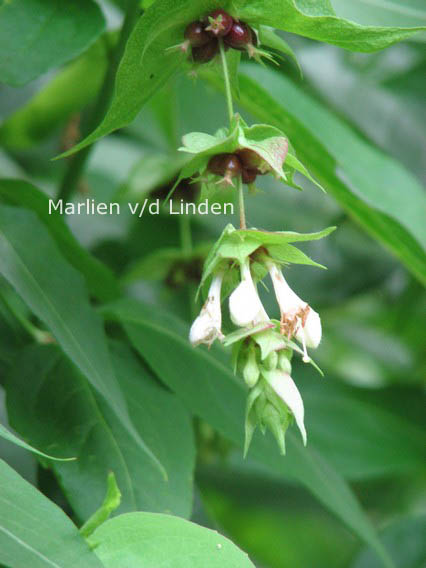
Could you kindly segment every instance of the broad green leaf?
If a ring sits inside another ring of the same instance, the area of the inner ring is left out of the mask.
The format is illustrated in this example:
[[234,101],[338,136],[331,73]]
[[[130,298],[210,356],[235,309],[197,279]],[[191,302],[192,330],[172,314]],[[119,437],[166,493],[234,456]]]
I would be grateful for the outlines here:
[[63,455],[77,455],[77,462],[52,466],[78,518],[86,519],[98,509],[104,497],[108,472],[114,472],[122,497],[119,512],[145,510],[170,513],[186,517],[190,515],[192,503],[192,473],[195,456],[192,429],[189,416],[175,396],[158,385],[150,372],[140,364],[128,347],[114,343],[111,347],[113,365],[128,406],[130,417],[140,437],[145,440],[165,467],[168,477],[167,483],[149,457],[144,453],[115,416],[79,373],[63,356],[55,346],[33,346],[22,351],[8,381],[7,402],[9,419],[15,429],[41,448]]
[[110,38],[103,35],[89,50],[62,70],[26,104],[15,112],[4,121],[0,128],[0,142],[7,148],[15,150],[30,147],[43,140],[58,128],[64,125],[67,119],[87,105],[96,95],[99,89],[107,67]]
[[90,306],[84,282],[80,274],[63,259],[46,229],[33,212],[0,205],[0,273],[5,277],[31,309],[47,326],[64,351],[104,399],[124,427],[133,437],[140,447],[161,468],[161,464],[137,433],[129,417],[125,401],[111,363],[104,331],[100,319]]
[[24,84],[50,69],[58,66],[78,55],[83,51],[98,37],[105,27],[105,22],[99,6],[91,0],[75,0],[71,3],[54,0],[43,2],[36,0],[14,0],[10,2],[5,0],[0,7],[0,81],[15,86]]
[[[426,146],[426,133],[423,127],[424,119],[424,109],[422,103],[422,96],[426,88],[426,75],[419,66],[421,54],[414,47],[403,44],[385,53],[369,56],[364,65],[354,60],[348,61],[345,53],[325,45],[310,46],[302,51],[300,55],[306,76],[323,98],[365,133],[367,137],[422,179],[424,175],[424,154]],[[407,94],[400,91],[405,79],[411,75],[420,88],[418,96],[413,86]],[[390,74],[391,80],[389,85],[385,80]],[[402,59],[402,65],[395,62]]]
[[413,27],[395,27],[363,26],[335,15],[329,2],[313,0],[264,0],[248,2],[241,0],[234,3],[240,18],[254,24],[260,24],[307,37],[316,40],[336,45],[342,48],[353,51],[370,52],[382,49],[405,39],[426,28],[423,22],[419,22]]
[[0,562],[10,568],[73,568],[80,566],[86,568],[101,568],[103,565],[80,535],[77,529],[63,511],[22,478],[11,468],[4,461],[0,460]]
[[[269,121],[286,132],[301,158],[309,165],[311,170],[327,191],[345,209],[370,233],[388,248],[420,279],[426,281],[426,259],[420,244],[426,244],[426,230],[424,222],[425,197],[415,179],[400,165],[363,140],[353,131],[323,107],[301,91],[284,77],[270,70],[266,70],[249,66],[244,67],[245,74],[240,77],[241,104],[261,120]],[[283,91],[286,95],[284,103],[280,103]],[[404,187],[404,198],[401,202],[401,187]]]
[[[233,375],[228,361],[224,362],[223,353],[215,348],[210,351],[192,348],[187,340],[188,328],[169,316],[156,312],[147,306],[128,300],[108,307],[108,313],[122,322],[133,344],[155,372],[183,401],[193,412],[201,417],[228,439],[237,444],[240,448],[244,447],[245,390],[241,381]],[[391,567],[392,563],[380,543],[370,523],[350,489],[332,467],[313,448],[303,448],[292,431],[287,433],[287,456],[283,458],[277,451],[272,438],[254,439],[250,452],[261,464],[280,476],[284,472],[307,487],[321,502],[342,520],[362,539],[369,543],[381,557],[384,565]],[[163,355],[167,348],[167,358]]]
[[[426,516],[424,513],[402,518],[392,523],[383,531],[382,536],[383,541],[388,547],[399,568],[423,568],[426,557],[426,541],[425,537],[426,529]],[[354,568],[375,568],[376,565],[374,555],[371,550],[363,550],[351,567]]]
[[0,436],[12,443],[13,443],[29,451],[48,459],[60,461],[71,461],[77,458],[58,458],[44,453],[33,447],[22,440],[0,423]]
[[111,271],[104,265],[88,253],[77,241],[69,229],[60,213],[53,209],[49,214],[49,198],[34,186],[22,180],[16,180],[0,179],[0,200],[7,204],[26,208],[35,212],[48,231],[63,255],[85,278],[90,292],[101,301],[109,301],[119,296],[119,287]]
[[[375,391],[375,398],[369,397],[369,389],[349,387],[327,378],[327,384],[318,382],[315,377],[308,377],[308,371],[302,368],[296,371],[302,377],[307,429],[310,434],[310,441],[334,466],[347,479],[356,480],[394,475],[400,475],[416,472],[422,472],[426,458],[426,452],[423,433],[419,427],[409,421],[409,417],[398,416],[398,396],[396,392],[393,403],[389,408],[381,407],[377,402],[380,398],[380,391]],[[384,391],[383,396],[389,398],[390,393]],[[345,423],[345,428],[340,427]]]
[[146,11],[135,27],[130,37],[116,77],[115,90],[111,105],[101,123],[91,134],[69,151],[60,156],[68,156],[109,133],[130,123],[149,99],[184,63],[184,57],[177,51],[167,49],[182,42],[185,28],[187,24],[203,16],[211,10],[219,7],[229,11],[234,17],[247,21],[255,27],[262,25],[280,29],[357,51],[374,51],[405,39],[421,28],[394,28],[364,27],[339,18],[334,15],[329,1],[303,0],[223,0],[222,2],[214,0],[157,0]]
[[[334,8],[338,15],[365,25],[412,26],[426,25],[426,7],[423,0],[331,0]],[[419,35],[414,37],[419,40]]]
[[89,541],[106,568],[159,568],[225,568],[255,568],[247,555],[240,550],[230,541],[219,533],[176,517],[150,513],[129,513],[108,521],[96,530]]

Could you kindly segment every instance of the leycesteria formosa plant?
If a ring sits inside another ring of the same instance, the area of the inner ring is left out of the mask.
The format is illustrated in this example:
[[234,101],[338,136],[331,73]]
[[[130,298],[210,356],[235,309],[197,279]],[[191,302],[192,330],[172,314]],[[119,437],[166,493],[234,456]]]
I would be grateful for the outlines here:
[[[257,60],[269,54],[259,48],[258,31],[221,9],[208,14],[201,14],[199,20],[188,23],[180,49],[188,53],[191,65],[210,63],[220,56],[230,124],[213,135],[197,132],[185,135],[180,150],[190,156],[175,185],[187,177],[201,184],[200,198],[214,197],[226,188],[234,190],[238,196],[240,223],[238,229],[231,225],[227,226],[206,259],[199,290],[208,292],[200,313],[191,326],[189,339],[194,347],[205,343],[209,348],[216,339],[226,347],[232,347],[234,371],[241,374],[248,388],[245,429],[245,455],[257,425],[264,432],[269,428],[277,440],[281,452],[285,454],[285,432],[294,420],[305,445],[307,441],[303,401],[292,375],[291,361],[294,352],[301,355],[303,362],[312,364],[321,372],[307,351],[318,348],[322,334],[320,315],[290,288],[283,273],[290,263],[319,266],[291,243],[320,239],[333,231],[334,227],[313,234],[301,234],[294,232],[270,232],[247,227],[244,203],[245,185],[252,194],[256,192],[255,183],[258,176],[270,175],[290,186],[300,189],[292,179],[296,170],[315,183],[305,166],[299,161],[286,135],[273,126],[263,124],[249,125],[234,112],[227,49],[245,50]],[[264,308],[257,289],[258,283],[269,275],[277,302],[279,318],[270,317]],[[222,328],[222,303],[227,296],[230,320],[236,329],[226,334]]]

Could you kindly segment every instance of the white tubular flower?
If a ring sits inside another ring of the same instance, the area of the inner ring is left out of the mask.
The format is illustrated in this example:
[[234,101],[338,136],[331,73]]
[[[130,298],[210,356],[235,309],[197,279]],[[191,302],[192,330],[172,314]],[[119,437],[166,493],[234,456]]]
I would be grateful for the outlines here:
[[293,415],[302,437],[305,447],[307,442],[307,435],[304,423],[304,405],[298,388],[289,374],[277,369],[273,371],[267,372],[264,371],[263,374],[270,386],[286,405]]
[[234,324],[240,327],[244,327],[270,321],[258,295],[257,288],[253,281],[249,265],[248,259],[241,267],[241,282],[232,293],[229,299],[229,306],[231,319]]
[[294,335],[298,341],[302,342],[304,353],[303,359],[306,363],[309,359],[307,354],[306,347],[317,348],[321,340],[322,332],[320,317],[307,303],[300,299],[287,283],[281,271],[274,263],[270,262],[267,265],[272,281],[277,301],[279,305],[281,313],[281,329],[289,338]]
[[194,347],[202,343],[206,344],[210,346],[217,338],[222,339],[223,335],[221,331],[222,320],[221,307],[221,288],[223,277],[223,272],[214,277],[209,289],[208,297],[201,310],[199,315],[194,321],[191,327],[189,337],[191,343]]

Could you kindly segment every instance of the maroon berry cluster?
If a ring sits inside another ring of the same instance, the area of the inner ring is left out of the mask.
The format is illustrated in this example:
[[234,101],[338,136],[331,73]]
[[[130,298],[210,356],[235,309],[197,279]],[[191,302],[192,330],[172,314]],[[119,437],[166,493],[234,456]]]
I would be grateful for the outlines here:
[[205,18],[199,21],[194,21],[187,26],[184,33],[185,41],[189,43],[191,50],[192,61],[199,63],[205,63],[210,61],[216,56],[219,51],[219,38],[223,39],[225,49],[233,48],[241,51],[253,49],[257,44],[257,38],[256,34],[252,28],[243,22],[234,20],[228,13],[221,9],[217,9],[212,12]]
[[262,175],[268,172],[259,168],[261,160],[259,156],[253,151],[247,148],[235,150],[235,153],[224,153],[215,155],[209,160],[207,168],[209,172],[223,177],[223,181],[229,185],[233,185],[232,178],[241,175],[243,183],[250,184],[256,180],[257,175]]

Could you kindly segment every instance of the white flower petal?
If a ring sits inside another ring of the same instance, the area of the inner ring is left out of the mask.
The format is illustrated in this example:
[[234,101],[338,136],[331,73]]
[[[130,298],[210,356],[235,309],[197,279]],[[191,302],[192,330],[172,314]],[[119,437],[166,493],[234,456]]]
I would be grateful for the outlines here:
[[221,326],[222,322],[220,296],[223,274],[218,274],[212,281],[209,291],[208,297],[198,316],[194,321],[191,327],[189,337],[190,341],[193,346],[198,346],[201,342],[210,345],[217,338],[222,338]]
[[296,338],[300,341],[302,341],[302,334],[304,334],[305,341],[307,346],[313,348],[317,348],[321,340],[322,334],[322,329],[320,317],[318,313],[311,308],[306,319],[305,326],[302,328],[300,325],[296,333]]
[[[273,262],[268,262],[268,268],[273,284],[276,298],[280,308],[281,314],[285,319],[291,320],[295,318],[299,319],[295,334],[295,336],[302,344],[312,348],[317,348],[321,340],[322,332],[320,317],[318,313],[308,306],[290,287],[286,281],[281,271]],[[303,313],[307,309],[309,310],[306,317],[305,325],[302,327]]]
[[265,311],[252,278],[249,267],[247,262],[242,268],[242,279],[240,283],[232,293],[229,299],[229,306],[231,319],[236,326],[245,327],[249,325],[256,325],[262,322],[268,322],[269,318]]
[[289,374],[279,370],[275,370],[275,371],[263,373],[268,383],[288,407],[293,415],[302,437],[304,445],[306,446],[307,440],[306,430],[304,424],[304,407],[302,398],[296,385]]

